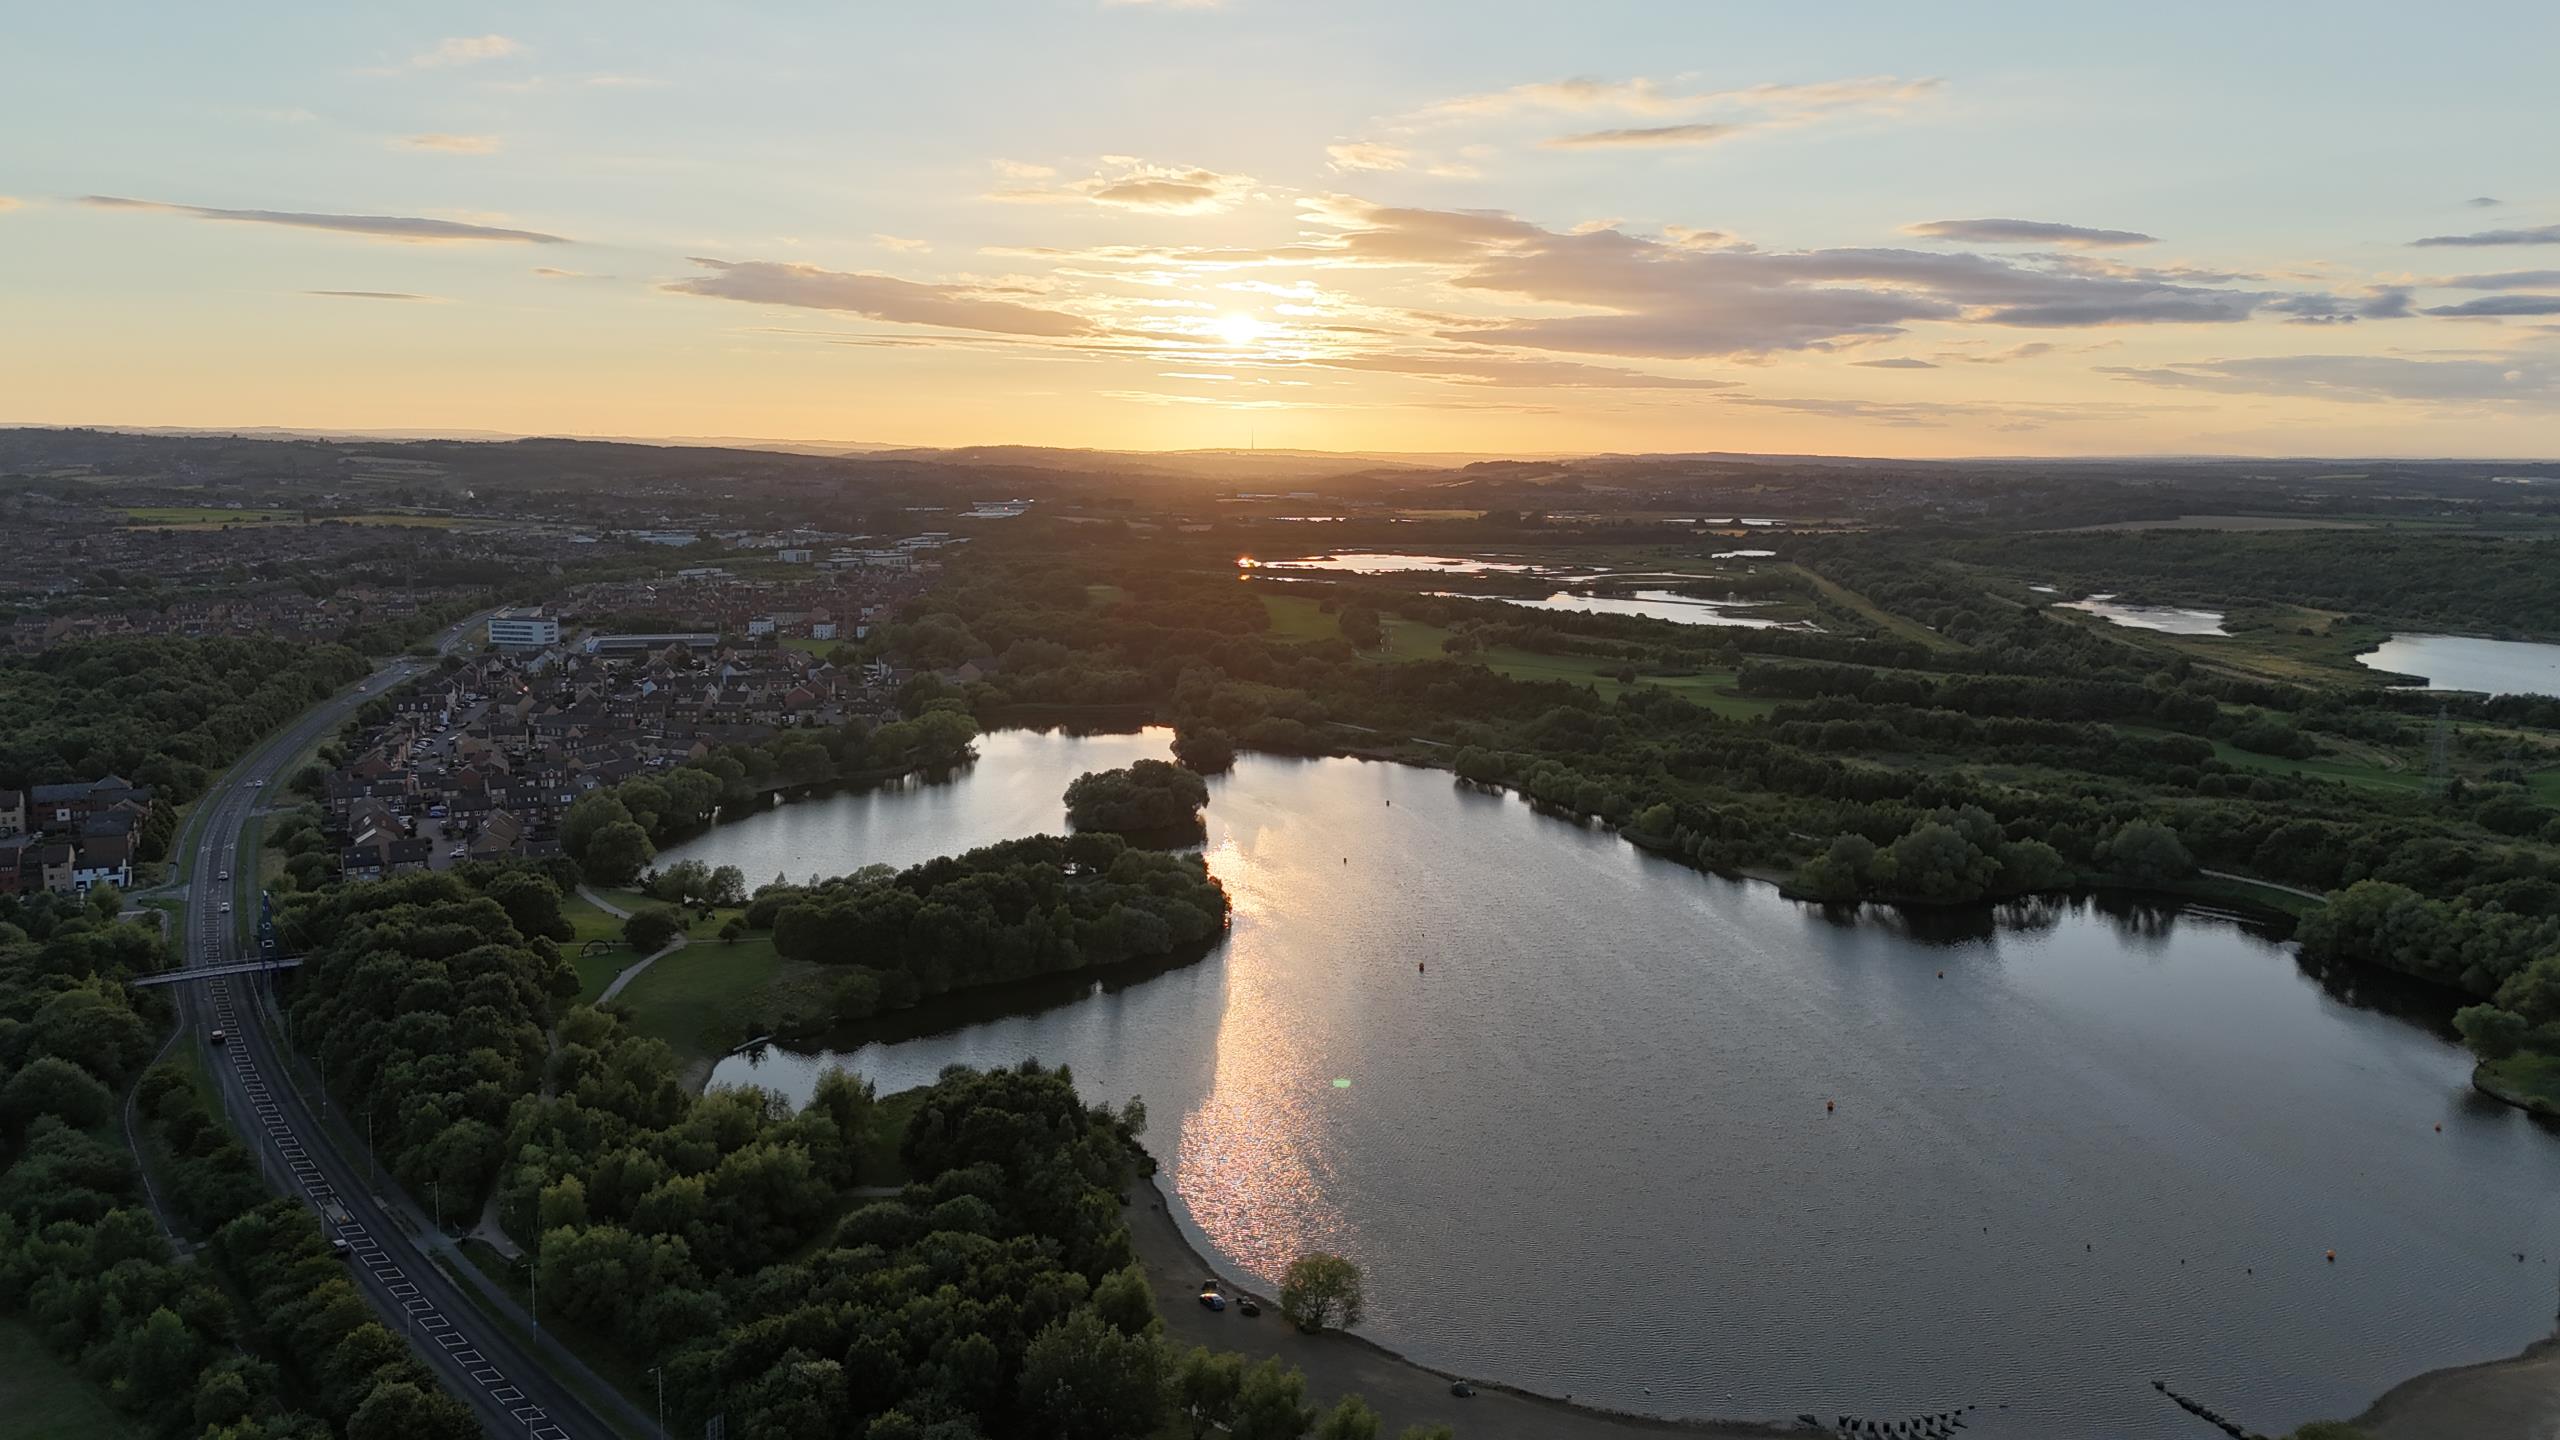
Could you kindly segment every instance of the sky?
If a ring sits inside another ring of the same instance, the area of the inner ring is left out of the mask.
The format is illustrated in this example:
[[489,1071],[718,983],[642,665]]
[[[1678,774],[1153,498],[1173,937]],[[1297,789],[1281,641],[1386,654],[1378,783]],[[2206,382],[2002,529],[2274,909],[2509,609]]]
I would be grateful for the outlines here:
[[1914,4],[1753,0],[968,0],[694,5],[558,0],[536,5],[19,6],[0,117],[0,423],[423,430],[915,444],[1533,453],[1740,451],[1929,456],[2195,453],[2551,457],[2560,439],[2560,5],[2529,3]]

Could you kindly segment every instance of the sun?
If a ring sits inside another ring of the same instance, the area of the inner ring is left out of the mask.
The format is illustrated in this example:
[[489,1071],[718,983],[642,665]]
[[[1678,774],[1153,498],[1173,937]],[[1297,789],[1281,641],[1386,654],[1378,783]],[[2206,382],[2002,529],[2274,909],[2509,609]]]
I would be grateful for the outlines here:
[[1262,337],[1268,327],[1258,318],[1244,313],[1229,313],[1212,322],[1212,328],[1230,346],[1241,348],[1252,345]]

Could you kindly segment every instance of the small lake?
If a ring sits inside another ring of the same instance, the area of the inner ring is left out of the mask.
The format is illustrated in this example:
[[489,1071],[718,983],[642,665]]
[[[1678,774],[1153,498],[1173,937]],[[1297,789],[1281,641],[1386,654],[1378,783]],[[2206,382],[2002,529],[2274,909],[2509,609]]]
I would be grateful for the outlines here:
[[2225,635],[2222,612],[2165,606],[2124,604],[2116,603],[2111,595],[2098,594],[2059,606],[2097,615],[2113,623],[2130,627],[2181,635]]
[[[2548,1333],[2560,1270],[2560,1144],[2535,1122],[2468,1089],[2469,1059],[2441,1033],[2446,1003],[2369,977],[2307,975],[2289,948],[2213,914],[2085,899],[1930,915],[1828,912],[1650,857],[1619,840],[1429,769],[1249,755],[1211,786],[1206,853],[1236,902],[1233,935],[1205,961],[1151,977],[990,1004],[939,1032],[827,1054],[730,1057],[713,1077],[805,1095],[824,1065],[841,1063],[890,1090],[929,1082],[948,1063],[1070,1062],[1090,1098],[1145,1097],[1179,1221],[1223,1270],[1263,1290],[1301,1249],[1338,1248],[1367,1268],[1371,1337],[1437,1366],[1646,1412],[1780,1418],[1804,1411],[1890,1416],[1979,1404],[1971,1433],[1989,1440],[2191,1440],[2199,1428],[2150,1389],[2160,1377],[2266,1434],[2359,1411],[2387,1386],[2426,1369],[2505,1356]],[[771,877],[905,862],[1062,825],[1060,791],[1076,774],[1167,751],[1165,731],[1112,737],[996,732],[956,780],[798,803],[754,815],[669,852]]]
[[2396,635],[2373,651],[2357,656],[2359,663],[2381,671],[2426,676],[2426,690],[2560,696],[2560,645],[2454,636]]
[[1376,575],[1439,571],[1454,574],[1501,573],[1531,573],[1536,567],[1523,563],[1395,552],[1344,552],[1317,556],[1268,560],[1245,557],[1238,562],[1242,569]]
[[1444,598],[1481,600],[1543,610],[1635,616],[1665,620],[1675,624],[1760,629],[1819,629],[1808,622],[1785,622],[1754,616],[1747,612],[1764,602],[1707,600],[1668,590],[1637,590],[1628,595],[1599,595],[1560,590],[1540,599],[1433,592]]

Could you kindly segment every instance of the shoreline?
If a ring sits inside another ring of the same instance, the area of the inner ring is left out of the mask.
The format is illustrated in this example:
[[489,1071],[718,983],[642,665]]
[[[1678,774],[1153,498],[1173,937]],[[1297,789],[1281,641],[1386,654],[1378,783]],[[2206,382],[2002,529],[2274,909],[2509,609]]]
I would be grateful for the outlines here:
[[[1149,1279],[1169,1336],[1184,1343],[1241,1351],[1250,1361],[1273,1355],[1306,1373],[1309,1401],[1327,1408],[1344,1394],[1359,1393],[1384,1417],[1386,1434],[1414,1424],[1449,1424],[1470,1440],[1627,1440],[1640,1436],[1689,1436],[1704,1440],[1802,1440],[1836,1432],[1792,1420],[1771,1421],[1653,1416],[1570,1400],[1504,1382],[1432,1368],[1361,1334],[1336,1330],[1304,1335],[1279,1316],[1277,1302],[1254,1290],[1266,1303],[1263,1317],[1247,1320],[1232,1310],[1213,1314],[1195,1303],[1200,1276],[1227,1276],[1225,1268],[1203,1255],[1175,1220],[1162,1166],[1133,1187],[1127,1218],[1134,1248]],[[1471,1399],[1452,1396],[1448,1386],[1461,1378],[1477,1391]],[[1142,1211],[1136,1202],[1141,1195],[1153,1203]],[[1231,1296],[1241,1287],[1227,1279]]]
[[2560,1334],[2532,1343],[2516,1356],[2428,1371],[2397,1383],[2347,1423],[2379,1440],[2432,1440],[2457,1434],[2468,1440],[2543,1440],[2560,1424]]

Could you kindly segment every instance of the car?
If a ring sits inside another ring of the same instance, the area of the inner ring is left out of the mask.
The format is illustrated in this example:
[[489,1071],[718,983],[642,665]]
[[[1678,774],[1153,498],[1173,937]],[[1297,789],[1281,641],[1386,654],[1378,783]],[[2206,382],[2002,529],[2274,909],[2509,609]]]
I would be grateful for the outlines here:
[[1223,1311],[1226,1307],[1226,1301],[1223,1295],[1214,1290],[1203,1290],[1198,1299],[1202,1306],[1214,1312]]
[[210,1031],[208,1038],[212,1044],[219,1046],[227,1044],[228,1038],[225,1030],[217,1028]]
[[332,1258],[343,1260],[351,1258],[352,1251],[347,1241],[341,1238],[331,1237],[329,1242]]
[[1460,1398],[1470,1398],[1476,1394],[1474,1387],[1466,1381],[1462,1379],[1453,1381],[1449,1388],[1449,1393],[1453,1396]]
[[229,881],[232,877],[231,872],[227,869],[220,871],[217,878],[222,881]]
[[219,913],[227,914],[231,912],[233,906],[228,902],[222,902],[219,907]]
[[1239,1297],[1237,1307],[1239,1314],[1247,1318],[1258,1318],[1262,1312],[1259,1302],[1254,1298],[1248,1295]]

